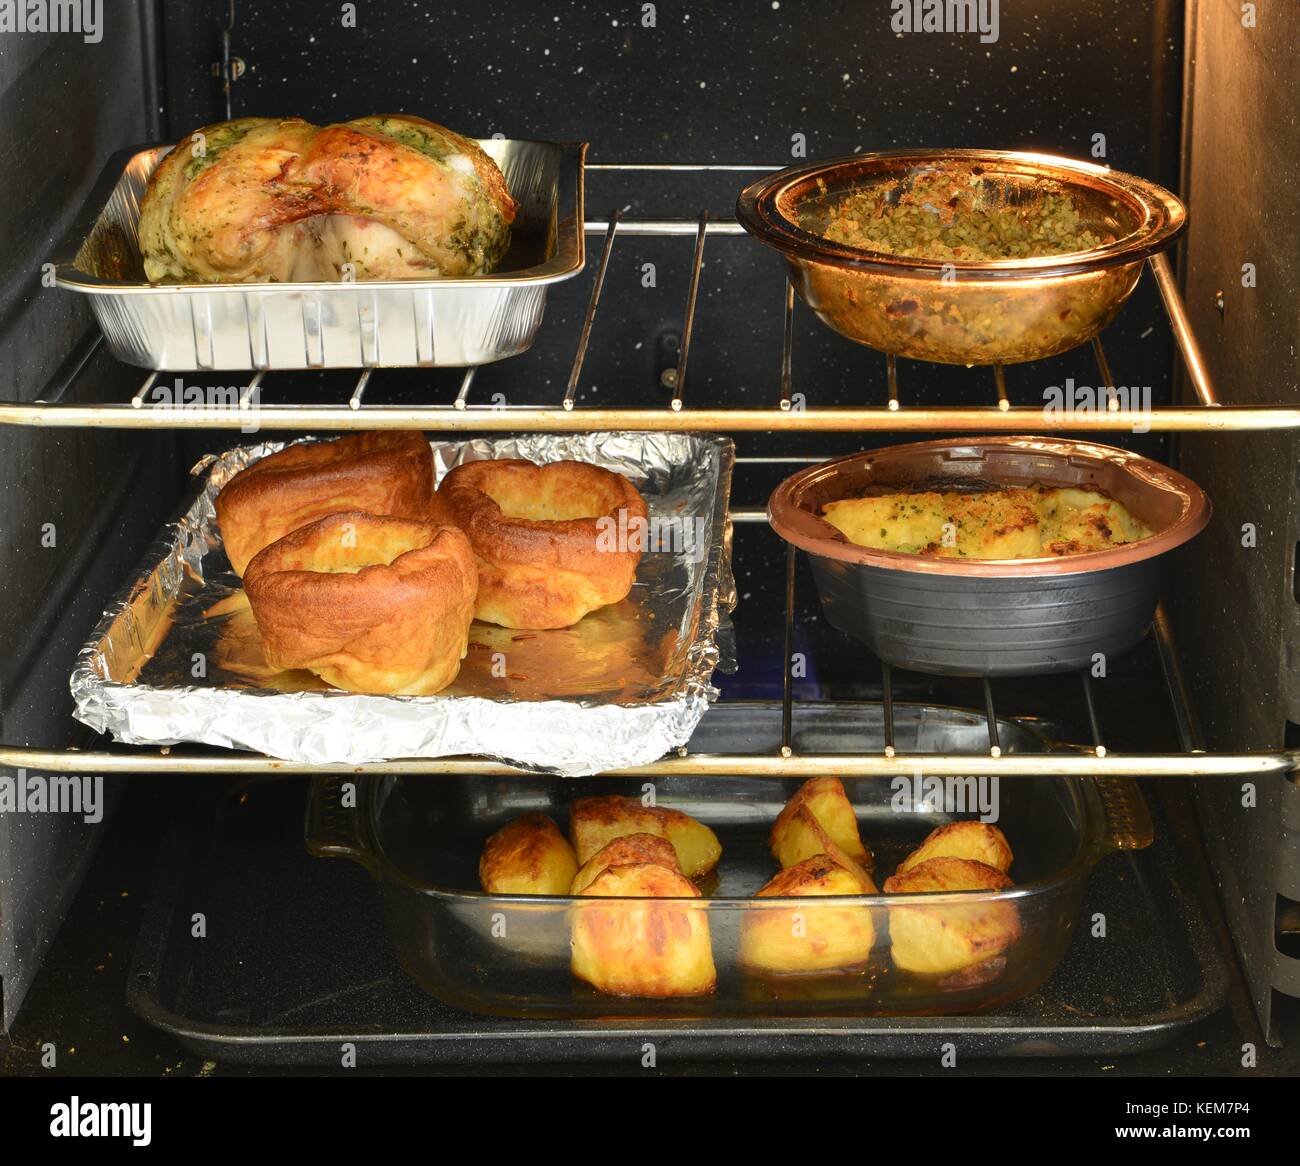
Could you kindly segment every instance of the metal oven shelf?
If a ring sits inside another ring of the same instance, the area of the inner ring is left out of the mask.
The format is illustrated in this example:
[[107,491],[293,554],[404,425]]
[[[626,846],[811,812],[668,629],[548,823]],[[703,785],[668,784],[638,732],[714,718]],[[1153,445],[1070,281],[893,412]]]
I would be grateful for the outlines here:
[[[781,376],[772,405],[762,408],[688,408],[686,379],[704,251],[709,235],[741,235],[739,223],[713,220],[703,211],[697,220],[623,220],[616,211],[606,221],[587,221],[587,233],[604,235],[600,260],[563,397],[555,403],[489,407],[469,400],[476,369],[466,369],[458,394],[451,403],[416,406],[368,405],[365,394],[378,369],[362,368],[346,401],[270,405],[261,399],[266,373],[255,373],[233,406],[160,410],[146,407],[146,396],[160,374],[152,373],[130,401],[113,403],[0,402],[0,425],[150,429],[236,429],[245,426],[255,405],[259,427],[340,430],[416,428],[432,432],[648,430],[678,431],[907,432],[1088,432],[1129,430],[1238,432],[1300,428],[1300,408],[1220,405],[1165,255],[1148,261],[1198,403],[1136,412],[1121,408],[1113,397],[1105,414],[1045,417],[1042,407],[1015,406],[1008,397],[1002,368],[994,367],[989,406],[912,408],[902,402],[895,358],[886,357],[887,401],[876,406],[795,408],[791,379],[794,289],[786,283]],[[1081,676],[1081,692],[1094,744],[1076,752],[1004,755],[999,745],[993,687],[983,683],[990,742],[985,753],[898,753],[892,746],[893,677],[887,665],[883,671],[886,747],[876,754],[797,754],[790,745],[794,702],[789,669],[785,669],[782,748],[776,753],[720,755],[680,751],[648,765],[613,773],[646,776],[735,774],[793,779],[830,772],[847,777],[898,776],[1126,775],[1179,777],[1288,774],[1300,772],[1300,750],[1205,753],[1166,619],[1161,609],[1152,629],[1183,752],[1117,754],[1103,745],[1090,680]],[[619,235],[681,236],[694,242],[680,353],[668,406],[650,409],[585,408],[574,403],[612,252]],[[0,745],[0,766],[47,772],[264,774],[333,771],[494,775],[527,772],[473,757],[401,760],[354,767],[322,767],[242,753],[191,748],[56,750]],[[791,655],[794,618],[794,550],[788,549],[785,606],[786,659]],[[765,167],[589,165],[590,170],[769,169]],[[1100,338],[1091,345],[1104,384],[1114,383]],[[761,522],[763,511],[733,510],[732,522]]]
[[[990,680],[983,683],[989,749],[982,753],[903,753],[893,747],[893,671],[884,665],[884,748],[880,752],[851,754],[796,753],[791,744],[794,712],[803,704],[794,698],[790,670],[786,668],[782,705],[782,747],[771,753],[718,754],[692,753],[686,748],[645,766],[605,771],[607,776],[725,776],[737,774],[768,778],[804,778],[830,773],[847,778],[909,776],[1135,776],[1154,777],[1255,776],[1300,773],[1300,750],[1208,753],[1203,750],[1197,721],[1186,690],[1175,644],[1165,613],[1159,608],[1152,628],[1169,700],[1184,753],[1116,753],[1105,747],[1089,675],[1081,672],[1081,696],[1094,744],[1074,752],[1004,754],[999,743],[994,690]],[[0,767],[59,773],[134,773],[291,774],[325,772],[506,775],[530,773],[525,769],[474,757],[400,759],[355,766],[325,766],[283,761],[257,754],[194,748],[173,749],[53,750],[0,745]],[[789,548],[785,600],[785,658],[790,657],[794,626],[794,549]]]
[[[147,407],[146,398],[161,374],[152,372],[129,401],[85,404],[68,401],[0,402],[0,424],[45,427],[92,427],[131,429],[240,429],[255,407],[258,427],[344,430],[418,428],[429,432],[580,431],[605,430],[761,433],[777,428],[791,432],[1123,432],[1241,432],[1300,428],[1300,406],[1235,406],[1218,401],[1167,257],[1161,253],[1148,260],[1197,403],[1136,410],[1121,407],[1119,396],[1110,396],[1105,413],[1047,413],[1041,406],[1013,404],[1001,366],[993,366],[989,406],[913,407],[903,403],[895,357],[885,356],[887,397],[881,404],[850,407],[794,407],[791,383],[794,289],[786,283],[781,378],[771,406],[752,408],[691,408],[686,405],[686,379],[704,251],[708,237],[744,234],[736,220],[715,220],[704,210],[696,220],[654,219],[624,220],[616,210],[605,220],[587,220],[586,233],[604,237],[593,288],[562,399],[502,406],[474,403],[469,399],[476,368],[466,369],[460,388],[452,402],[423,405],[380,405],[366,403],[366,391],[379,368],[361,368],[348,399],[292,404],[264,400],[266,370],[255,373],[234,403],[164,409]],[[575,405],[576,394],[612,251],[619,236],[683,237],[694,241],[678,366],[672,376],[673,395],[665,408],[599,408]],[[772,166],[588,163],[587,171],[766,171]],[[1115,384],[1102,342],[1091,341],[1103,388]]]
[[[689,754],[667,758],[639,767],[604,771],[601,776],[663,777],[676,776],[730,776],[743,772],[747,777],[804,779],[829,773],[844,778],[912,776],[941,777],[949,776],[1140,777],[1257,777],[1269,774],[1292,774],[1300,765],[1300,751],[1202,754],[1017,754],[998,758],[977,754],[802,754],[793,756],[745,754]],[[212,751],[121,751],[42,750],[7,746],[0,748],[0,766],[36,772],[85,774],[136,773],[184,773],[262,775],[342,772],[435,775],[528,776],[529,771],[475,758],[409,759],[355,766],[320,766],[278,760],[259,755]]]

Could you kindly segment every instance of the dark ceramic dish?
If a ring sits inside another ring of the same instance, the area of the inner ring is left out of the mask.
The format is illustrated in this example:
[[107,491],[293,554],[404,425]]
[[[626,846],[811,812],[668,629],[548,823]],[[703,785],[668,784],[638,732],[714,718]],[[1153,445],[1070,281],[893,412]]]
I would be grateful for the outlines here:
[[[826,615],[833,626],[867,643],[880,658],[899,667],[939,674],[1001,676],[1062,672],[1092,665],[1095,654],[1115,655],[1135,646],[1151,623],[1169,553],[1199,533],[1209,521],[1211,504],[1199,487],[1172,469],[1120,449],[1078,441],[1029,437],[995,437],[922,442],[860,453],[805,469],[779,485],[769,501],[769,521],[782,538],[808,552]],[[1007,560],[956,559],[873,549],[853,544],[820,516],[825,503],[885,488],[897,490],[961,487],[1043,485],[1097,490],[1120,502],[1154,533],[1148,538],[1104,550],[1061,557]]]

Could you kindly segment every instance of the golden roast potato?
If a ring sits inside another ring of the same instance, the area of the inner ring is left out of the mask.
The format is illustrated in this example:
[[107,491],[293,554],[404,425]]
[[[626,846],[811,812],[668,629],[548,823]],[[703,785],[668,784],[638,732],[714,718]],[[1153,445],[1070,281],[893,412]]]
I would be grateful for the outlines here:
[[488,839],[481,854],[479,866],[480,883],[485,892],[500,894],[567,895],[578,867],[572,848],[551,819],[542,813],[530,812],[514,819]]
[[[799,904],[788,907],[752,907],[741,914],[739,963],[748,970],[771,974],[810,974],[863,968],[869,960],[876,937],[870,907]],[[876,888],[859,866],[856,873],[822,853],[784,869],[757,892],[757,898],[876,894]]]
[[[928,975],[947,976],[998,957],[1019,939],[1022,927],[1014,903],[975,901],[968,904],[924,904],[889,907],[892,960],[900,970]],[[885,880],[884,893],[905,895],[965,891],[996,891],[1014,886],[1008,875],[980,862],[956,857],[936,857]]]
[[636,864],[649,864],[661,866],[677,874],[681,874],[676,852],[672,844],[665,838],[646,833],[638,833],[620,837],[607,844],[579,869],[573,880],[569,893],[575,896],[582,895],[587,887],[608,867]]
[[681,871],[688,878],[698,878],[715,868],[721,853],[721,845],[711,829],[682,812],[660,807],[647,807],[637,798],[614,796],[579,798],[570,806],[570,835],[580,864],[585,864],[601,849],[616,838],[635,833],[646,833],[665,838],[673,844]]
[[827,856],[866,883],[872,882],[865,867],[845,852],[829,834],[807,806],[802,804],[780,822],[780,834],[774,825],[771,840],[772,853],[784,869],[819,855]]
[[626,898],[630,901],[611,903],[585,902],[571,909],[571,967],[575,976],[612,995],[656,998],[704,995],[716,990],[716,972],[712,954],[707,910],[703,903],[655,902],[653,898],[698,899],[701,892],[684,876],[652,863],[637,863],[606,868],[584,890],[585,896]]
[[861,842],[855,811],[845,792],[842,782],[833,775],[811,778],[801,786],[785,805],[773,828],[771,838],[772,854],[786,867],[811,855],[804,854],[787,862],[782,857],[784,836],[791,828],[792,820],[805,809],[844,853],[861,865],[870,868],[874,863],[870,850]]
[[975,820],[963,820],[939,827],[930,833],[918,848],[908,855],[899,866],[896,873],[905,872],[930,859],[940,857],[953,857],[977,861],[1004,873],[1009,872],[1013,859],[1012,851],[1004,834],[998,827]]

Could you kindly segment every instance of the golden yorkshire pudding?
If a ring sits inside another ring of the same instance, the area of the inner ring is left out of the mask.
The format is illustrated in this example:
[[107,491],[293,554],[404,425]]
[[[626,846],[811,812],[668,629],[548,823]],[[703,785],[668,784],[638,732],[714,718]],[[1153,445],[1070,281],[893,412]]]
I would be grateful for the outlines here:
[[455,678],[466,651],[477,586],[477,574],[470,545],[458,530],[431,523],[350,511],[330,515],[294,531],[259,552],[248,566],[243,584],[259,628],[268,662],[277,669],[308,669],[335,687],[358,692],[424,696],[441,690]]
[[541,466],[520,458],[466,462],[449,472],[434,495],[433,516],[460,528],[469,539],[479,566],[478,619],[511,628],[539,629],[568,627],[595,609],[621,601],[630,591],[648,532],[646,504],[634,486],[621,475],[587,463],[566,460]]
[[427,520],[433,488],[432,452],[427,441],[418,431],[362,433],[330,441],[292,445],[252,464],[229,480],[216,499],[215,510],[225,548],[233,570],[241,577],[255,553],[291,531],[332,513],[355,510],[421,521]]

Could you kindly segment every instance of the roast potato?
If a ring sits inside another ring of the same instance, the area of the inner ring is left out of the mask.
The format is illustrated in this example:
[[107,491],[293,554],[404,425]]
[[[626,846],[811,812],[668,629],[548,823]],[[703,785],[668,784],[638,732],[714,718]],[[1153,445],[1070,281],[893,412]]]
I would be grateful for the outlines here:
[[636,833],[615,839],[601,849],[579,869],[574,879],[569,894],[576,896],[584,894],[586,888],[608,867],[636,864],[649,864],[661,866],[677,874],[681,874],[676,852],[671,842],[664,838],[649,833]]
[[612,995],[656,998],[704,995],[716,990],[716,973],[711,946],[707,910],[703,904],[653,902],[652,898],[699,899],[700,892],[685,876],[649,862],[607,867],[584,890],[586,896],[624,898],[637,901],[577,904],[571,911],[571,967],[575,976]]
[[[801,903],[787,908],[767,907],[746,909],[741,916],[739,962],[748,970],[768,974],[810,974],[863,968],[868,961],[876,938],[871,908],[862,906],[815,906]],[[757,898],[871,894],[878,892],[859,866],[855,872],[824,854],[817,854],[783,870],[757,892]]]
[[715,867],[721,854],[721,845],[711,829],[682,812],[660,807],[647,807],[637,798],[614,796],[579,798],[570,806],[570,834],[580,866],[586,864],[597,852],[614,839],[633,833],[646,833],[665,838],[674,846],[681,871],[688,878],[700,878]]
[[779,824],[781,828],[779,837],[774,826],[771,844],[774,855],[783,868],[788,868],[818,855],[825,855],[849,871],[863,883],[872,884],[866,869],[839,846],[805,804],[799,806]]
[[500,894],[567,895],[577,870],[577,864],[572,848],[553,821],[543,813],[531,812],[517,817],[489,838],[482,851],[479,866],[480,883],[485,892]]
[[[918,904],[914,907],[892,906],[889,910],[892,961],[899,970],[934,976],[949,976],[998,957],[1017,941],[1022,931],[1014,903],[977,901],[966,904]],[[975,860],[944,856],[932,858],[885,880],[884,893],[905,895],[955,891],[1002,890],[1013,886],[1012,880],[1002,872]]]
[[871,852],[861,841],[855,811],[845,792],[842,782],[834,776],[821,776],[807,780],[786,804],[773,827],[771,837],[772,853],[783,866],[788,866],[812,855],[800,853],[798,857],[788,861],[781,855],[793,853],[801,847],[787,848],[784,843],[785,835],[793,828],[797,830],[796,818],[802,810],[810,814],[842,851],[860,865],[869,868],[874,864]]
[[895,873],[903,873],[933,858],[942,857],[954,857],[980,862],[1005,874],[1011,867],[1013,855],[1005,835],[998,827],[976,820],[962,820],[938,827],[928,835],[921,845],[905,858]]

